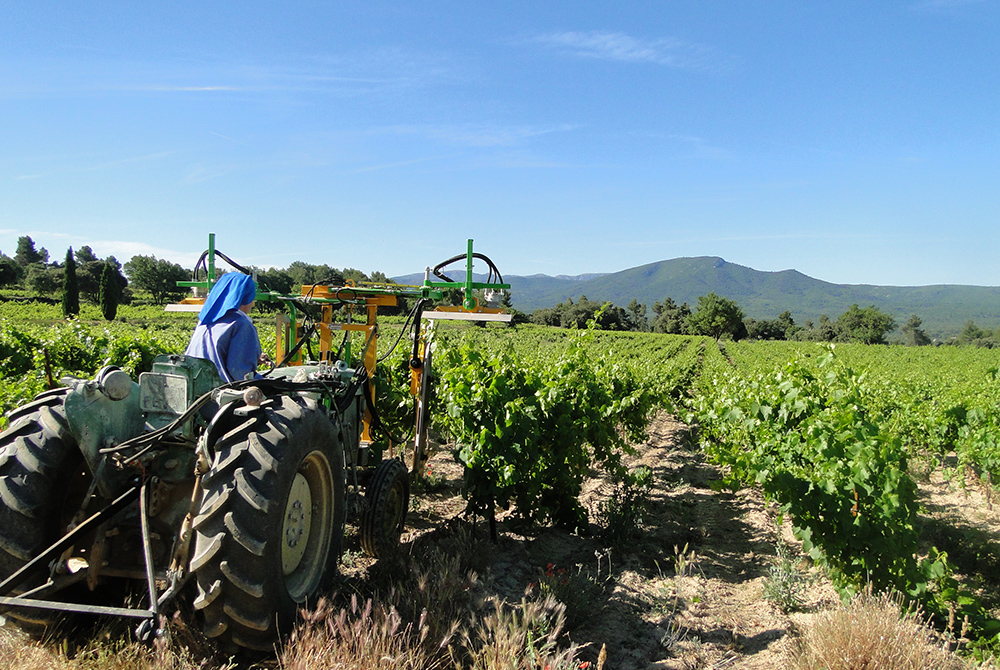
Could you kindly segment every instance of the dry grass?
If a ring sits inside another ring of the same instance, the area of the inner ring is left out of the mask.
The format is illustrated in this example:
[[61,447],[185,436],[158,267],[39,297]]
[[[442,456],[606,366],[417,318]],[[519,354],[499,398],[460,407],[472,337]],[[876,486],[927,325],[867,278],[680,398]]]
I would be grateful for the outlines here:
[[478,670],[578,670],[577,647],[560,648],[559,642],[564,623],[564,606],[550,596],[542,600],[524,600],[518,608],[509,608],[495,600],[493,612],[463,631],[462,642],[462,652],[465,657],[461,667]]
[[307,614],[304,623],[295,631],[280,658],[280,667],[286,670],[313,670],[317,668],[379,668],[405,670],[433,669],[445,667],[448,657],[450,637],[437,641],[430,639],[426,612],[415,622],[404,622],[397,609],[367,600],[363,605],[355,595],[349,607],[336,611],[328,601],[321,602],[317,609]]
[[311,670],[315,668],[383,668],[387,670],[434,670],[440,668],[469,668],[473,670],[577,670],[576,647],[561,647],[565,607],[553,598],[527,599],[513,606],[494,599],[485,602],[476,596],[478,580],[476,569],[488,551],[462,528],[456,528],[433,543],[414,548],[408,555],[385,559],[378,564],[367,585],[376,595],[362,598],[356,592],[338,607],[338,599],[322,601],[316,609],[307,613],[278,658],[281,670]]
[[898,598],[886,594],[876,595],[866,592],[859,595],[847,606],[819,615],[804,633],[791,666],[792,670],[960,670],[970,667],[951,653],[944,650],[934,631],[925,624],[918,611],[901,609]]
[[[104,633],[99,633],[94,639],[71,651],[68,647],[32,641],[19,632],[5,626],[0,628],[0,668],[7,670],[201,670],[205,665],[195,659],[187,648],[177,643],[169,632],[151,646],[138,643],[112,639]],[[221,670],[225,666],[213,665]]]

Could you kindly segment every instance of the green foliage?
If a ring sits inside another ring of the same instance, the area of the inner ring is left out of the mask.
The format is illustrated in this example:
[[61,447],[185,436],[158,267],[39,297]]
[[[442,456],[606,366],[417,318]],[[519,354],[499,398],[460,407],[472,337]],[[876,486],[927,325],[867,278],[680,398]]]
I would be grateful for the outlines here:
[[796,325],[789,311],[785,311],[773,320],[755,320],[749,317],[745,321],[748,338],[762,340],[781,340],[792,339],[802,328]]
[[727,335],[734,339],[739,339],[746,335],[746,328],[744,324],[744,314],[741,308],[732,300],[719,296],[713,292],[699,298],[697,309],[687,319],[687,333],[709,336],[718,340]]
[[[106,365],[118,365],[136,379],[138,374],[151,369],[153,358],[162,353],[176,353],[184,350],[193,327],[190,316],[171,325],[172,319],[158,310],[150,323],[136,318],[130,323],[75,320],[68,322],[62,321],[60,305],[28,305],[0,304],[0,412],[6,413],[48,387],[47,374],[50,370],[54,381],[65,375],[89,377]],[[95,307],[85,305],[81,315],[90,319],[100,319]],[[122,308],[130,318],[144,313],[141,309]],[[30,321],[25,318],[33,313],[39,322]]]
[[687,320],[691,315],[691,310],[687,303],[677,304],[668,296],[662,303],[658,302],[654,303],[653,310],[656,315],[652,327],[653,332],[672,334],[684,334],[688,332]]
[[857,304],[853,304],[850,308],[837,319],[838,328],[852,341],[864,344],[886,344],[885,335],[896,327],[895,320],[889,315],[883,312],[873,305],[863,309],[859,308]]
[[106,320],[112,321],[116,318],[120,297],[121,288],[118,280],[119,276],[117,270],[110,262],[104,262],[100,278],[99,293],[98,298],[102,314]]
[[27,267],[26,283],[28,288],[37,296],[50,296],[54,294],[61,288],[63,281],[63,269],[58,267],[44,265],[46,264],[36,263]]
[[905,343],[911,346],[924,346],[930,344],[931,340],[927,335],[924,330],[921,329],[922,321],[916,314],[912,314],[907,323],[900,328],[904,336]]
[[617,478],[614,489],[610,496],[598,504],[597,519],[601,527],[600,536],[603,542],[608,546],[619,548],[623,547],[639,533],[646,511],[646,500],[652,484],[652,469],[642,466]]
[[14,259],[20,266],[27,267],[36,264],[44,264],[48,262],[48,252],[44,248],[36,249],[35,244],[30,236],[22,236],[18,238],[17,248]]
[[178,281],[185,281],[190,279],[189,272],[179,265],[163,259],[158,259],[154,256],[147,256],[137,255],[124,264],[124,268],[129,280],[136,288],[149,292],[155,304],[162,304],[169,299],[178,299],[186,295],[187,289],[176,286]]
[[640,305],[634,300],[627,310],[608,302],[591,301],[584,295],[575,303],[570,299],[551,308],[536,310],[530,317],[530,322],[542,325],[557,326],[565,328],[586,328],[588,323],[593,321],[598,329],[616,331],[645,330],[645,307]]
[[916,485],[907,469],[910,453],[901,436],[929,432],[926,414],[920,420],[921,430],[908,431],[904,416],[908,398],[887,396],[885,385],[856,373],[829,353],[814,360],[789,361],[779,373],[741,374],[738,369],[713,376],[712,386],[693,400],[691,418],[700,424],[703,447],[713,460],[730,467],[729,486],[757,485],[793,519],[793,530],[813,560],[826,568],[845,597],[869,583],[877,589],[892,588],[922,602],[928,610],[939,615],[954,607],[961,617],[967,615],[977,635],[992,635],[1000,626],[953,576],[946,554],[932,547],[924,558],[918,558]]
[[0,322],[0,377],[7,379],[18,377],[25,374],[32,366],[32,353],[37,346],[37,341],[26,333],[14,327],[5,320]]
[[491,516],[495,505],[507,510],[512,504],[517,517],[533,521],[551,520],[569,527],[581,527],[587,518],[577,498],[585,476],[595,464],[613,472],[622,472],[622,456],[629,448],[629,442],[642,436],[655,400],[654,394],[639,383],[626,367],[604,357],[594,360],[585,347],[587,332],[573,341],[565,352],[551,360],[539,360],[528,366],[508,348],[487,352],[467,341],[440,349],[435,360],[439,382],[438,394],[444,407],[443,423],[459,445],[455,455],[466,467],[466,485],[469,511]]
[[805,575],[789,554],[789,548],[780,540],[777,544],[777,554],[765,577],[762,587],[762,594],[764,598],[772,603],[784,613],[794,612],[801,609],[804,603],[803,592],[807,581]]
[[78,315],[80,311],[80,299],[76,270],[76,262],[73,255],[71,246],[67,252],[64,268],[64,272],[62,302],[62,307],[63,315],[68,318]]
[[0,287],[6,287],[14,285],[20,280],[22,268],[11,258],[0,252]]

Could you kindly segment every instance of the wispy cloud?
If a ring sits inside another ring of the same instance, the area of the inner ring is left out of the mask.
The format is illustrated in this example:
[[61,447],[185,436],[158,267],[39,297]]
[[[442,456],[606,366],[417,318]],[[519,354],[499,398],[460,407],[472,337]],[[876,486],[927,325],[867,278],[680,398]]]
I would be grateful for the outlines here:
[[69,173],[89,172],[115,168],[132,164],[155,161],[164,158],[175,155],[177,151],[162,151],[144,155],[121,158],[88,165],[80,165],[68,166],[54,170],[18,175],[14,176],[14,180],[28,180],[44,178]]
[[582,58],[635,63],[647,63],[680,69],[713,70],[723,68],[725,59],[708,47],[674,38],[642,39],[618,32],[574,32],[570,31],[537,36],[533,42]]
[[537,126],[519,125],[511,126],[499,124],[473,124],[439,125],[425,124],[427,125],[403,125],[389,126],[376,130],[380,132],[423,136],[450,144],[472,147],[494,147],[519,145],[532,138],[555,133],[570,132],[581,126],[570,124],[561,124],[546,126]]
[[346,54],[318,55],[294,55],[285,63],[263,63],[205,58],[172,58],[160,61],[136,61],[116,55],[85,58],[59,58],[13,65],[0,82],[0,97],[29,97],[43,95],[87,95],[97,93],[188,95],[203,95],[297,93],[317,93],[347,96],[363,95],[431,85],[462,79],[461,68],[442,56],[387,47]]
[[358,174],[396,168],[405,167],[417,164],[425,163],[443,159],[454,158],[456,155],[449,155],[447,156],[429,156],[389,163],[373,165],[362,167],[352,171],[353,173]]
[[717,146],[711,144],[703,138],[695,136],[673,134],[669,134],[664,137],[670,141],[681,144],[689,148],[695,158],[710,160],[729,160],[735,158],[735,154],[732,150]]
[[95,254],[101,257],[112,255],[123,263],[137,255],[154,256],[160,259],[165,259],[189,268],[197,262],[199,253],[182,252],[154,246],[146,243],[124,240],[100,240],[89,244]]
[[919,12],[925,12],[938,13],[956,10],[966,6],[984,4],[986,0],[922,0],[912,5],[912,9]]

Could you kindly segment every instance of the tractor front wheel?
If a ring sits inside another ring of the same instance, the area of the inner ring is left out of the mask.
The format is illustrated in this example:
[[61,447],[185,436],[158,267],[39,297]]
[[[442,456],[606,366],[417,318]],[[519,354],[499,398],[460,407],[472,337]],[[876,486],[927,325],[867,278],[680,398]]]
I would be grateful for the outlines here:
[[202,613],[206,635],[217,639],[222,646],[262,650],[271,649],[279,636],[290,632],[298,610],[330,584],[336,572],[342,545],[345,508],[344,456],[335,428],[324,412],[313,400],[283,396],[267,400],[257,409],[237,410],[233,418],[238,423],[213,445],[213,465],[202,478],[203,500],[194,525],[196,533],[190,569],[196,576],[198,592],[194,605]]
[[378,558],[386,555],[398,546],[409,504],[409,482],[407,469],[403,462],[397,459],[387,459],[379,463],[372,474],[365,493],[367,504],[360,526],[360,538],[362,549],[370,556]]

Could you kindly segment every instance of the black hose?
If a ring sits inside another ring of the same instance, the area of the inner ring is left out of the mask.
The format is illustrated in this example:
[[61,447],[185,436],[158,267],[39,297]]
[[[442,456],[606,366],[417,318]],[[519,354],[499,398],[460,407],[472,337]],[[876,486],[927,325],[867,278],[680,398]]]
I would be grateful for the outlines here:
[[[444,281],[455,283],[452,279],[441,272],[442,268],[455,262],[467,258],[467,254],[462,254],[453,257],[436,265],[432,270],[433,274]],[[475,252],[471,256],[487,263],[490,270],[490,275],[487,280],[492,279],[494,273],[499,281],[496,283],[503,283],[502,275],[492,260],[483,254]]]

